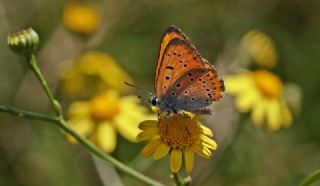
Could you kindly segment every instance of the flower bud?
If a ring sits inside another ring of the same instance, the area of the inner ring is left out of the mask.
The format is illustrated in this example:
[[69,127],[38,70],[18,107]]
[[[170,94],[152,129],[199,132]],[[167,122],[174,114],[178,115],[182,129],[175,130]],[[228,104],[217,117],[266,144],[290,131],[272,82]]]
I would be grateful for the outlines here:
[[12,51],[19,55],[25,55],[33,53],[37,47],[39,42],[39,37],[37,33],[31,28],[26,28],[28,29],[24,29],[15,33],[9,34],[7,39],[8,45]]
[[270,69],[273,68],[278,61],[278,53],[276,49],[275,45],[273,41],[269,36],[262,32],[257,30],[252,30],[243,36],[241,43],[242,46],[254,60],[257,64],[263,67],[266,67]]

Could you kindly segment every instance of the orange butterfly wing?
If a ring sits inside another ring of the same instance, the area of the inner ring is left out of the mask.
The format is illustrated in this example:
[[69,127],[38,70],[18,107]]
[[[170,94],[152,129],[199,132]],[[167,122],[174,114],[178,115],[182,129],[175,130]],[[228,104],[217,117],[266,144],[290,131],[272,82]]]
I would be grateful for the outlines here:
[[181,32],[181,30],[173,26],[171,26],[167,28],[164,33],[161,40],[160,47],[159,51],[158,56],[156,67],[155,83],[155,85],[158,80],[160,68],[161,65],[160,64],[162,60],[164,51],[167,46],[169,42],[175,38],[180,38],[180,39],[188,41],[187,37]]
[[224,90],[223,80],[218,79],[216,70],[215,70],[214,66],[207,62],[207,60],[203,59],[184,34],[178,29],[173,27],[169,27],[163,36],[158,59],[157,64],[155,83],[156,95],[160,101],[164,103],[163,109],[174,110],[184,110],[193,111],[196,113],[209,113],[212,111],[207,107],[214,101],[218,100],[222,97],[221,94]]
[[173,85],[169,89],[165,98],[169,97],[169,99],[173,99],[173,96],[177,101],[178,105],[176,107],[177,110],[186,110],[191,111],[195,113],[202,113],[211,111],[209,108],[205,109],[205,107],[211,105],[213,101],[218,101],[222,96],[221,94],[224,90],[224,85],[222,80],[218,79],[217,75],[215,70],[208,68],[196,68],[198,69],[193,69],[184,74],[175,81]]
[[182,75],[188,71],[192,69],[199,68],[208,68],[206,63],[202,59],[201,57],[195,49],[188,41],[179,39],[180,38],[173,38],[169,43],[165,49],[162,59],[159,64],[159,68],[158,75],[156,83],[156,96],[159,98],[166,93],[167,89]]

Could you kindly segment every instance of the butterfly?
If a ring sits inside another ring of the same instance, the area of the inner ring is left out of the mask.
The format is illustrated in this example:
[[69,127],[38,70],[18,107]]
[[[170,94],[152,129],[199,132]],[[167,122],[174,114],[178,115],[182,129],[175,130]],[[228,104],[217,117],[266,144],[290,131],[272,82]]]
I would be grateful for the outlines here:
[[221,93],[225,90],[223,80],[219,79],[217,75],[217,71],[213,65],[203,58],[200,55],[185,34],[179,29],[174,26],[170,26],[165,31],[162,37],[158,57],[156,66],[155,85],[155,94],[150,97],[149,101],[152,105],[157,107],[161,112],[172,113],[178,113],[181,111],[186,111],[198,114],[212,114],[212,111],[209,106],[211,105],[213,101],[217,101],[222,97]]

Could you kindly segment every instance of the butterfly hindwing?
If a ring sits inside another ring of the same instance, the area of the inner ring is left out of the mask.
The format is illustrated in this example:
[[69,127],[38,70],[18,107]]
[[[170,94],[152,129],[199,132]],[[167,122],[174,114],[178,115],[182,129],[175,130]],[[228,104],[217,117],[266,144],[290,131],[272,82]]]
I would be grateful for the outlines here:
[[217,78],[216,70],[208,68],[196,68],[198,69],[193,69],[184,74],[174,82],[173,86],[171,86],[167,92],[163,97],[163,100],[167,105],[171,103],[176,103],[171,107],[174,107],[174,110],[185,110],[190,111],[196,113],[206,113],[211,111],[207,107],[212,104],[213,101],[217,101],[222,97],[221,94],[224,89],[223,81]]

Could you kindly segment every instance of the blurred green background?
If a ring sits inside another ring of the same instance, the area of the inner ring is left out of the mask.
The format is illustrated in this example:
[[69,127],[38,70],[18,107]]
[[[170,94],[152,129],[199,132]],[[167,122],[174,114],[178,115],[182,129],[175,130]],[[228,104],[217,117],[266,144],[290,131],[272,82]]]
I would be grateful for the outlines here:
[[[216,108],[216,115],[212,118],[204,118],[206,125],[213,129],[220,146],[211,160],[197,159],[192,176],[193,180],[192,185],[296,185],[307,175],[320,166],[320,97],[320,0],[291,1],[287,0],[257,1],[252,0],[200,1],[193,0],[187,1],[156,1],[112,0],[89,1],[99,7],[102,13],[102,23],[97,32],[85,37],[74,33],[65,28],[62,21],[63,9],[67,2],[59,0],[52,1],[38,0],[0,0],[0,7],[0,90],[0,105],[11,105],[24,109],[44,113],[51,113],[47,100],[34,76],[30,73],[24,60],[10,51],[6,45],[7,34],[29,26],[33,28],[39,33],[41,41],[38,51],[38,63],[53,90],[58,90],[62,66],[67,61],[86,51],[96,50],[105,52],[113,56],[117,61],[131,76],[136,84],[153,91],[153,79],[160,38],[166,27],[176,25],[186,33],[203,57],[216,65],[221,75],[226,74],[232,53],[245,33],[252,29],[258,29],[266,33],[273,39],[279,54],[279,61],[274,71],[286,82],[291,82],[300,86],[303,96],[301,112],[295,115],[293,125],[289,128],[272,133],[264,128],[255,128],[248,120],[246,115],[239,116],[236,112],[224,112],[232,104],[227,104],[231,97],[226,96]],[[96,159],[92,159],[87,150],[80,146],[71,144],[65,139],[58,128],[38,121],[30,121],[0,113],[0,185],[35,186],[42,185],[55,186],[75,185],[79,186],[96,185],[111,185],[111,179],[117,185],[143,185],[142,183],[123,175]],[[150,159],[143,159],[140,154],[143,144],[132,144],[119,137],[119,142],[116,150],[112,155],[143,173],[168,185],[173,184],[169,176],[168,157],[156,162]],[[229,125],[230,130],[239,124],[246,125],[227,151],[222,152],[234,134],[229,131],[216,129],[220,125]],[[231,121],[223,121],[229,117],[236,118]],[[66,111],[68,103],[64,103]]]

